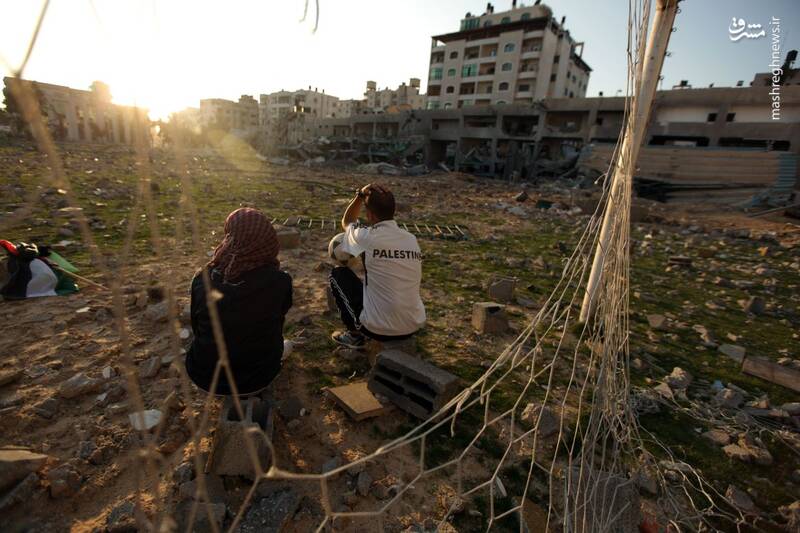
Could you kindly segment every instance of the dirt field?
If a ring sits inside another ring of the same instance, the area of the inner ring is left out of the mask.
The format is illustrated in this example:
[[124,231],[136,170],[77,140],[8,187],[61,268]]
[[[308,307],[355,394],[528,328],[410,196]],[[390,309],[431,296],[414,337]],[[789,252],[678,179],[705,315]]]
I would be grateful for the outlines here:
[[[3,531],[82,531],[123,530],[131,523],[108,516],[139,494],[145,517],[170,508],[180,522],[179,467],[195,455],[190,428],[202,418],[205,396],[180,381],[181,349],[175,332],[188,327],[185,314],[190,279],[219,240],[225,215],[242,204],[257,207],[281,221],[298,215],[318,221],[302,229],[300,247],[280,253],[281,265],[294,279],[294,305],[287,318],[286,337],[305,341],[288,360],[275,384],[273,396],[280,404],[293,397],[305,411],[302,416],[277,415],[274,442],[278,467],[296,472],[318,473],[332,457],[346,465],[412,428],[417,421],[398,409],[369,421],[353,422],[324,395],[324,388],[365,379],[370,367],[365,357],[337,350],[328,335],[339,325],[326,304],[327,245],[338,217],[357,186],[378,180],[396,191],[400,222],[463,227],[469,238],[419,237],[424,256],[422,296],[428,312],[428,327],[416,338],[419,355],[471,384],[524,325],[559,280],[562,263],[588,219],[588,213],[567,213],[570,207],[592,205],[592,192],[529,187],[529,200],[514,201],[521,186],[440,171],[421,177],[372,176],[345,169],[269,166],[230,149],[215,153],[168,154],[155,151],[145,162],[126,151],[104,147],[61,146],[73,193],[108,268],[102,270],[81,238],[65,194],[49,184],[48,161],[37,152],[22,146],[0,147],[0,238],[53,245],[88,277],[108,287],[120,287],[121,301],[114,302],[111,292],[84,283],[75,295],[0,303],[0,373],[0,445],[19,445],[49,456],[25,499],[3,511]],[[716,379],[741,387],[748,402],[766,397],[771,407],[799,401],[797,392],[741,373],[738,365],[715,348],[725,342],[789,366],[800,361],[800,317],[796,296],[800,284],[800,226],[779,217],[751,219],[736,211],[638,202],[632,242],[631,355],[643,363],[631,373],[636,386],[652,387],[677,365],[694,375],[699,399]],[[674,412],[641,417],[641,424],[705,474],[723,495],[731,483],[748,492],[764,519],[777,525],[786,523],[777,508],[793,503],[800,492],[800,439],[764,443],[774,459],[771,465],[743,464],[699,436],[707,428]],[[399,481],[410,481],[415,471],[416,451],[410,445],[367,467],[369,493],[358,494],[355,476],[342,475],[332,484],[334,506],[359,511],[376,510]],[[414,488],[385,515],[387,529],[423,528],[444,515],[455,490],[442,475]],[[473,302],[487,300],[483,284],[492,274],[518,277],[518,299],[507,306],[512,331],[488,338],[476,335],[469,322]],[[160,408],[171,392],[181,392],[166,413],[151,456],[139,454],[142,435],[131,427],[128,415],[134,402],[123,369],[135,368],[145,408]],[[324,516],[316,483],[295,483],[301,502],[286,530],[310,531]],[[451,521],[454,531],[485,530],[487,501],[475,498]],[[225,484],[226,525],[238,511],[250,485],[244,479],[226,479]],[[177,301],[173,323],[148,311],[172,290]],[[478,480],[489,472],[491,461],[477,454],[466,459],[468,477]],[[63,397],[64,383],[80,372],[94,382],[72,398]],[[443,434],[429,453],[445,457],[464,443]],[[66,464],[78,475],[68,479],[68,489],[54,491],[55,470]],[[765,300],[765,312],[746,314],[739,301],[755,296]],[[691,257],[692,269],[664,271],[671,255]],[[646,316],[664,314],[669,325],[664,331],[653,331]],[[338,522],[340,530],[367,530],[375,521]],[[788,434],[800,430],[800,416],[780,420]],[[198,215],[192,225],[191,208],[181,193],[184,179]],[[693,324],[711,331],[716,342],[703,344]],[[267,495],[287,482],[263,482],[259,494]],[[538,199],[562,203],[563,210],[536,208]],[[213,398],[208,420],[212,427],[222,401]],[[200,441],[200,453],[208,453],[209,436]],[[513,530],[517,523],[510,518],[499,525]],[[32,208],[19,218],[11,214],[25,206]],[[155,357],[160,361],[148,371],[142,369]],[[142,174],[152,180],[139,190]],[[147,477],[154,464],[161,475]],[[155,229],[161,246],[151,244]],[[515,487],[511,471],[505,484]]]

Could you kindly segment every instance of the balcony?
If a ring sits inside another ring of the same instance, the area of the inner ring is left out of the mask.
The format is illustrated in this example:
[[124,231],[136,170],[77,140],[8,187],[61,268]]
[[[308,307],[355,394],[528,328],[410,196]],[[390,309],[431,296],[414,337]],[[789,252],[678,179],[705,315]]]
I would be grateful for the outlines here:
[[523,70],[518,73],[518,78],[523,79],[529,79],[536,78],[537,72],[536,70]]
[[536,59],[540,58],[541,54],[540,50],[527,49],[523,49],[521,52],[521,59]]

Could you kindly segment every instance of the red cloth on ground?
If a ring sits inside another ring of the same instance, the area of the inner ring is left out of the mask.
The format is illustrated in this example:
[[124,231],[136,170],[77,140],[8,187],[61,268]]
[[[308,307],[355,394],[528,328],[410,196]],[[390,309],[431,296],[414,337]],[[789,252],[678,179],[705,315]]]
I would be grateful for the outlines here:
[[244,273],[259,267],[269,265],[279,269],[280,264],[277,258],[280,247],[276,232],[271,223],[260,210],[250,208],[240,208],[229,214],[225,222],[224,229],[225,235],[222,241],[215,250],[212,260],[208,263],[209,267],[220,270],[223,276],[224,281],[235,281]]
[[18,255],[18,253],[15,245],[10,242],[6,240],[0,240],[0,245],[4,248],[10,253],[14,255]]

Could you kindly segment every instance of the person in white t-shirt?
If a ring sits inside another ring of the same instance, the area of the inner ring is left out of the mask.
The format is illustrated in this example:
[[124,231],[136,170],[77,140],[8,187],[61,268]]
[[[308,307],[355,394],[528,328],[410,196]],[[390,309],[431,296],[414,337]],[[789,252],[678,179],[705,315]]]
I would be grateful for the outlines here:
[[[394,219],[395,201],[393,194],[387,187],[371,183],[358,190],[346,210],[341,221],[345,234],[341,249],[354,256],[361,256],[365,271],[364,282],[348,267],[337,267],[332,270],[329,279],[333,294],[347,331],[334,333],[331,338],[339,344],[357,349],[363,347],[367,337],[380,341],[402,340],[413,336],[426,322],[425,310],[420,293],[422,255],[415,236],[399,227]],[[363,206],[369,226],[360,225],[358,218]]]

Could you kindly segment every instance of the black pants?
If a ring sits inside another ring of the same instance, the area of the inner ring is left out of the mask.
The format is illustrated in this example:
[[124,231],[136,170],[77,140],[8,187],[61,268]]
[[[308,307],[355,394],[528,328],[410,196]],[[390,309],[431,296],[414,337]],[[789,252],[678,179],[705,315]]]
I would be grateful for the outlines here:
[[349,267],[334,267],[330,273],[329,280],[333,295],[340,313],[342,321],[350,332],[359,332],[378,341],[389,341],[406,339],[411,337],[414,333],[397,336],[390,336],[373,333],[360,323],[359,317],[363,309],[363,285],[359,277]]

